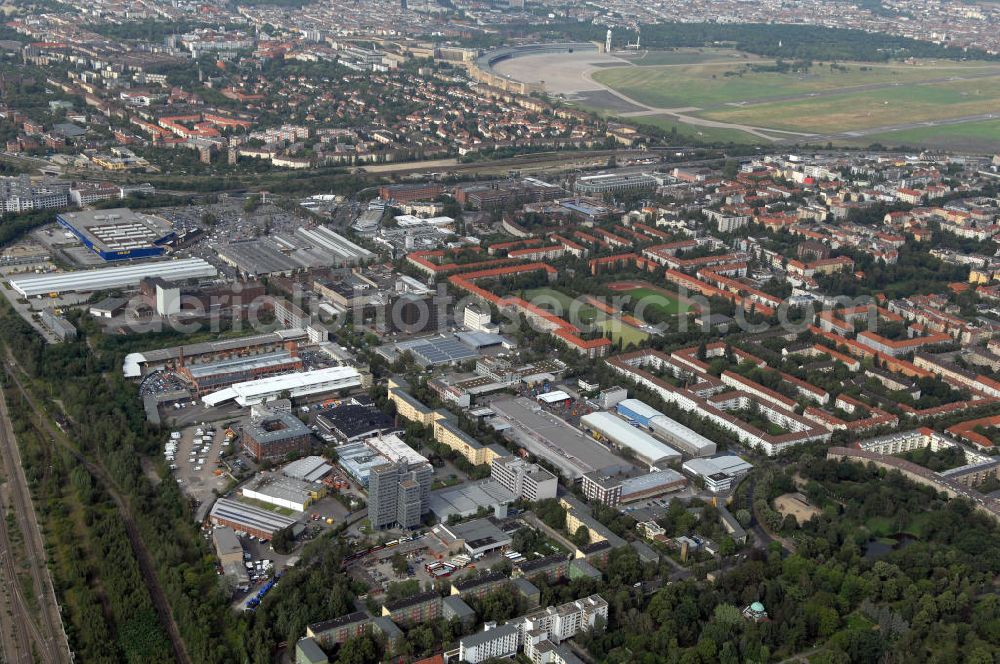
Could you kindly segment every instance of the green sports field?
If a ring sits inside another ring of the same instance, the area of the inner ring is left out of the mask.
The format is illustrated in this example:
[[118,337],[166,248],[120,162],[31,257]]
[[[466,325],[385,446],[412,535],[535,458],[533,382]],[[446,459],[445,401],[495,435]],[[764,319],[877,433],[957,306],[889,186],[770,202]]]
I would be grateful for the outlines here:
[[[562,318],[576,325],[585,326],[592,324],[604,329],[606,334],[610,329],[612,341],[618,343],[621,339],[623,347],[631,343],[637,345],[646,340],[649,335],[638,329],[606,314],[589,305],[575,303],[574,299],[567,294],[552,288],[527,289],[524,293],[524,299],[536,305],[558,314]],[[650,292],[654,298],[660,298],[655,306],[678,307],[677,303],[671,304],[669,298]],[[574,318],[570,312],[578,312]]]
[[673,315],[685,313],[689,310],[689,306],[683,303],[678,299],[669,297],[658,291],[645,288],[638,288],[622,292],[632,297],[634,303],[642,302],[646,309],[659,311],[664,314]]
[[630,344],[637,345],[648,339],[648,334],[636,328],[617,320],[606,319],[602,323],[606,335],[610,329],[612,342],[617,343],[621,342],[622,348],[626,347]]
[[574,298],[556,289],[546,287],[526,290],[524,294],[524,299],[531,303],[541,307],[569,321],[571,311],[577,315],[578,321],[570,321],[585,324],[592,322],[597,318],[598,312],[594,307],[584,304],[574,304]]

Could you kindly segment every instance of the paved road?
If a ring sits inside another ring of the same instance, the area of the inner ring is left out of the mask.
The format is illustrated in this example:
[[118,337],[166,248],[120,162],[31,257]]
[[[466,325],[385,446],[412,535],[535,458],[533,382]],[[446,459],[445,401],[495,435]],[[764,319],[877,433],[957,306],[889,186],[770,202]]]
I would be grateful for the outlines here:
[[[30,661],[32,648],[41,656],[44,662],[60,663],[71,661],[70,651],[53,586],[46,563],[46,555],[41,530],[30,494],[10,420],[4,392],[0,389],[0,453],[3,459],[6,491],[2,501],[4,514],[0,518],[0,563],[9,611],[2,616],[10,625],[15,633],[14,653],[10,649],[7,637],[8,629],[5,623],[3,645],[5,662]],[[36,619],[23,594],[16,568],[28,565],[40,620],[36,624]],[[22,536],[24,560],[15,560],[5,517],[9,509],[13,512]],[[24,647],[29,640],[33,647]]]
[[153,560],[135,522],[127,499],[119,489],[104,468],[84,457],[70,442],[66,434],[52,426],[51,417],[34,399],[31,393],[23,386],[19,374],[23,372],[8,347],[5,368],[41,424],[42,432],[52,443],[62,447],[71,454],[110,495],[119,513],[142,576],[160,620],[174,651],[175,660],[181,664],[192,664],[170,606],[159,580]]

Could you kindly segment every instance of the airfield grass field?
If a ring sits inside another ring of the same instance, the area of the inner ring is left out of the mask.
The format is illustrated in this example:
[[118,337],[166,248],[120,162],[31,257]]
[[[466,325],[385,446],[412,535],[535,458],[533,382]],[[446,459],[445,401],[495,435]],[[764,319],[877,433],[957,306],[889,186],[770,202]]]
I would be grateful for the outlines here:
[[934,148],[978,151],[985,145],[1000,145],[1000,120],[987,120],[983,121],[932,127],[925,127],[865,135],[858,143],[866,146],[876,142],[888,146],[924,146]]
[[[678,137],[720,143],[762,143],[768,138],[790,141],[833,138],[834,143],[845,145],[866,145],[874,143],[974,150],[987,153],[1000,149],[998,126],[989,115],[996,113],[1000,119],[1000,62],[924,60],[912,62],[870,63],[816,63],[806,72],[785,73],[750,70],[748,55],[725,49],[682,49],[617,56],[621,67],[605,66],[588,71],[589,80],[636,102],[628,109],[628,101],[609,92],[581,96],[582,105],[608,115],[621,115],[623,120],[675,132]],[[718,127],[695,126],[692,117],[729,125]],[[635,112],[637,103],[650,110],[646,114]],[[672,114],[654,112],[660,109],[678,109]],[[772,64],[773,60],[756,59],[757,64]]]
[[800,99],[707,111],[697,114],[711,120],[822,134],[963,117],[1000,111],[1000,77],[927,84],[912,84],[861,92],[805,99]]
[[667,132],[674,130],[678,139],[692,139],[706,142],[748,144],[759,142],[759,138],[747,132],[737,129],[702,126],[696,126],[682,122],[669,115],[651,115],[629,118],[633,122],[642,125],[652,126]]
[[888,65],[851,63],[843,65],[846,70],[825,65],[815,65],[806,73],[757,72],[744,70],[737,64],[706,63],[687,66],[629,66],[602,69],[592,74],[594,80],[648,106],[663,108],[707,107],[756,101],[873,85],[918,84],[922,82],[992,72],[1000,75],[1000,67],[995,63],[935,63],[924,65]]

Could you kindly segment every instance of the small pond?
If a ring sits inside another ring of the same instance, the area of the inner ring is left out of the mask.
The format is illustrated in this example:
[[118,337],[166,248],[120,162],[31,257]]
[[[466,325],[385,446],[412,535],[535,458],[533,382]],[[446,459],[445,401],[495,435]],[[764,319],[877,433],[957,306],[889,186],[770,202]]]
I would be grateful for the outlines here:
[[864,558],[868,560],[877,560],[887,555],[893,551],[900,550],[908,546],[917,540],[917,538],[907,533],[900,533],[884,538],[873,538],[864,544]]

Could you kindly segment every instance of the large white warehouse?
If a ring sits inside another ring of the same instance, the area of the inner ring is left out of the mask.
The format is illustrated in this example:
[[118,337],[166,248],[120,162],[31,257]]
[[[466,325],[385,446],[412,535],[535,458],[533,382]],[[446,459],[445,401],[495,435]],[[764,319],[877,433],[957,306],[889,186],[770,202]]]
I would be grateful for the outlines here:
[[142,279],[148,277],[160,277],[169,281],[183,281],[189,279],[212,277],[217,276],[217,271],[212,265],[200,258],[189,258],[81,271],[21,276],[11,279],[10,284],[22,297],[29,298],[46,295],[79,292],[87,292],[137,286]]
[[353,265],[359,262],[375,258],[375,254],[325,227],[321,226],[314,229],[301,228],[296,231],[298,235],[306,238],[338,258],[341,264]]
[[651,466],[661,466],[681,459],[681,454],[676,450],[652,437],[644,431],[611,413],[599,411],[584,415],[580,421],[582,425],[591,430],[600,434],[618,446],[632,450],[636,455]]
[[716,443],[678,422],[672,419],[643,402],[636,399],[624,399],[616,405],[617,412],[624,417],[640,424],[663,437],[668,443],[695,458],[715,454],[717,448]]
[[242,407],[266,403],[278,398],[285,391],[293,398],[360,387],[362,380],[360,373],[352,367],[333,367],[323,369],[265,377],[261,379],[239,383],[206,395],[202,400],[205,405],[212,407],[233,399]]

